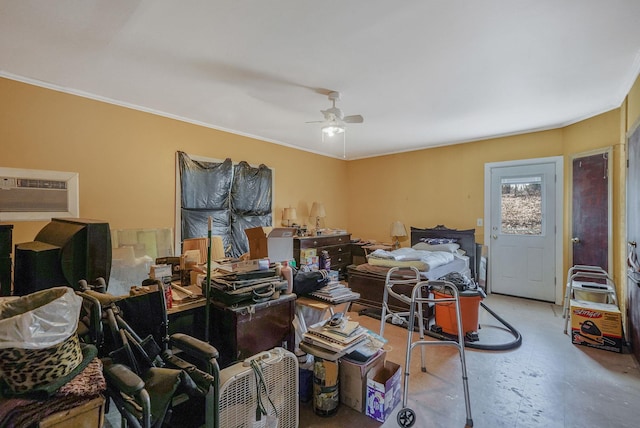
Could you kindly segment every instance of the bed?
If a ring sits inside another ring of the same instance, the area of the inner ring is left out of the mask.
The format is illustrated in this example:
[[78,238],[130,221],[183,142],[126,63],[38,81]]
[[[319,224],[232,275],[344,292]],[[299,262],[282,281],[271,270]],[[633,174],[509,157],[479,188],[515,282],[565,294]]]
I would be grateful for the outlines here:
[[[472,278],[476,278],[476,254],[475,229],[460,230],[447,228],[443,225],[439,225],[433,228],[423,228],[411,227],[411,247],[418,246],[434,239],[447,240],[453,240],[459,247],[451,262],[437,266],[426,271],[421,271],[421,278],[426,279],[437,279],[451,272],[457,272],[462,273]],[[348,266],[348,283],[352,291],[359,293],[361,298],[356,303],[372,308],[380,309],[383,296],[387,272],[390,266],[376,265],[369,263]],[[397,299],[390,297],[389,306],[393,311],[407,311],[406,305]],[[410,286],[399,286],[398,290],[405,294],[410,295]],[[408,275],[413,276],[412,270],[400,270],[402,276]],[[434,243],[429,245],[439,245]]]

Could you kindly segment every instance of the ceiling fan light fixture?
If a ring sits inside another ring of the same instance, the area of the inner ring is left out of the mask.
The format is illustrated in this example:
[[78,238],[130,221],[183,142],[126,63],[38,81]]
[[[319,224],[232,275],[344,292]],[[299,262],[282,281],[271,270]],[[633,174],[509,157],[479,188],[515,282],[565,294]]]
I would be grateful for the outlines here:
[[332,137],[337,134],[344,133],[345,131],[345,127],[338,124],[330,124],[323,127],[322,128],[322,133],[328,137]]

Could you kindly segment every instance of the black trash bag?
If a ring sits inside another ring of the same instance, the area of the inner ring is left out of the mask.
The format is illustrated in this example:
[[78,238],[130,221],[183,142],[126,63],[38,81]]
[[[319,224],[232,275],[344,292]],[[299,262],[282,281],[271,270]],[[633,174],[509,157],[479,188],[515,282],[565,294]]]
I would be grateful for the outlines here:
[[313,271],[307,272],[299,271],[294,275],[293,284],[293,292],[299,296],[303,296],[315,291],[327,285],[329,279],[328,276],[328,271],[324,270],[319,270],[317,271]]
[[458,272],[451,272],[439,278],[439,280],[443,280],[451,282],[459,291],[464,291],[468,289],[475,289],[476,287],[473,281],[465,275]]

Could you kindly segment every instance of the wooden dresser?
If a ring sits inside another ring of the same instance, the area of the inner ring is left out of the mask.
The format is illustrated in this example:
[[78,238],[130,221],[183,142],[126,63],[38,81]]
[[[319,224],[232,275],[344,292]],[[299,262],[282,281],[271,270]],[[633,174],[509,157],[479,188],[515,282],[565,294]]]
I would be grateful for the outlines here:
[[298,265],[300,265],[300,258],[301,250],[309,249],[313,248],[317,250],[318,257],[324,249],[328,251],[331,261],[331,270],[339,270],[341,278],[345,276],[347,271],[347,267],[351,264],[350,240],[351,234],[335,234],[333,235],[327,235],[304,237],[298,237],[294,238],[294,257]]

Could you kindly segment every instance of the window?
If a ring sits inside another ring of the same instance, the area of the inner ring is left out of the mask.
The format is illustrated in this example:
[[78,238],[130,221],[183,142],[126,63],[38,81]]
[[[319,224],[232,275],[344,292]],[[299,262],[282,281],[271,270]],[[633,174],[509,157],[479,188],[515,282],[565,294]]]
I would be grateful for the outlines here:
[[520,235],[542,235],[542,176],[535,176],[533,177],[503,178],[501,181],[501,233],[505,234]]

